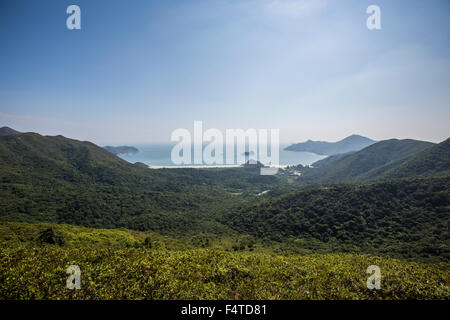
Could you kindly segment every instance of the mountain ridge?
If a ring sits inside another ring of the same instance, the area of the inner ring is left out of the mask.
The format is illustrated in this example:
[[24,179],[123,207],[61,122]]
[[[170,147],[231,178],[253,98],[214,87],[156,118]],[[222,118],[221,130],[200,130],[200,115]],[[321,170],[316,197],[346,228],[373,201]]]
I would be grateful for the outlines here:
[[[448,250],[443,252],[449,193],[448,181],[450,176],[430,177],[415,180],[401,179],[359,184],[364,179],[357,179],[376,169],[384,173],[406,159],[422,162],[427,160],[428,152],[414,160],[421,150],[434,150],[432,143],[413,140],[392,140],[380,142],[339,159],[347,165],[340,173],[351,178],[348,182],[359,182],[334,186],[313,186],[313,182],[332,183],[340,179],[320,180],[318,176],[308,177],[309,173],[317,169],[307,169],[304,175],[294,179],[283,171],[274,176],[261,176],[257,166],[222,169],[170,169],[152,170],[128,163],[93,143],[73,140],[60,136],[44,136],[34,133],[0,137],[0,221],[61,223],[98,228],[123,228],[153,231],[164,235],[195,236],[202,233],[229,236],[250,236],[265,244],[265,240],[277,242],[300,252],[305,250],[374,252],[394,254],[400,257],[414,257],[426,259],[448,259]],[[432,152],[433,157],[445,156],[442,168],[446,169],[448,141]],[[256,196],[264,190],[272,190],[263,197]],[[347,168],[359,170],[348,172]],[[367,164],[376,165],[367,169]]]
[[380,179],[384,173],[399,165],[415,154],[433,146],[433,143],[424,141],[409,139],[390,139],[375,143],[359,151],[345,155],[321,167],[305,170],[303,178],[313,183],[325,184],[330,183],[341,183],[370,181]]
[[369,138],[354,134],[336,142],[317,141],[307,140],[306,142],[294,144],[289,146],[284,149],[288,151],[303,152],[310,152],[321,155],[334,155],[356,151],[360,150],[376,142]]
[[34,222],[49,222],[64,223],[94,227],[125,227],[135,230],[151,230],[165,232],[176,232],[172,230],[194,230],[216,224],[212,216],[208,216],[210,203],[226,203],[236,198],[231,194],[243,191],[256,193],[265,190],[277,183],[278,176],[260,176],[258,168],[248,167],[212,170],[204,169],[169,169],[151,170],[146,167],[132,164],[112,154],[106,150],[90,142],[74,140],[60,136],[42,136],[36,133],[23,133],[23,134],[0,137],[0,203],[0,220]]
[[385,177],[394,178],[401,178],[410,177],[413,172],[415,176],[421,176],[440,175],[450,173],[450,137],[442,142],[415,154],[399,165],[387,171],[384,175]]
[[9,127],[5,126],[0,128],[0,136],[6,136],[11,135],[20,134],[21,132],[15,130]]

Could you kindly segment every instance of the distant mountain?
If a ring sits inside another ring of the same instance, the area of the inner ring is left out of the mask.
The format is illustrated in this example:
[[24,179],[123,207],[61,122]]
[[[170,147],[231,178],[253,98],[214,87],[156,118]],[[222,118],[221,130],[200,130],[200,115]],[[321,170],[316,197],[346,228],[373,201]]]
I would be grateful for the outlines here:
[[315,153],[321,155],[332,155],[341,154],[353,151],[358,151],[376,142],[374,140],[358,135],[352,135],[337,142],[333,142],[315,141],[309,140],[303,143],[296,143],[284,149],[288,151],[305,152],[310,152]]
[[0,136],[5,136],[19,134],[22,132],[19,132],[11,128],[5,126],[1,128],[0,129]]
[[303,175],[303,179],[308,182],[321,184],[326,183],[359,182],[377,180],[390,170],[396,167],[414,155],[433,146],[433,143],[408,139],[404,140],[391,139],[375,143],[357,152],[346,155],[341,157],[337,160],[329,162],[329,164],[317,168],[306,170]]
[[116,155],[133,154],[138,152],[140,151],[136,148],[131,146],[120,146],[116,147],[110,146],[105,146],[104,149]]

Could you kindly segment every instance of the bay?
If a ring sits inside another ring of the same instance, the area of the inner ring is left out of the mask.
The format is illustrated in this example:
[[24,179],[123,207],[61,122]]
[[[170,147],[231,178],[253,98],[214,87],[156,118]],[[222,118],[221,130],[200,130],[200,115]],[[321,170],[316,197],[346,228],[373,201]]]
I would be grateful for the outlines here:
[[[131,163],[141,162],[150,166],[161,167],[195,166],[192,164],[178,165],[173,163],[171,159],[171,152],[175,144],[167,143],[149,143],[145,144],[135,144],[131,145],[139,149],[139,153],[120,155],[121,158]],[[286,144],[280,144],[279,149],[279,166],[296,165],[300,164],[303,165],[310,165],[316,161],[320,160],[326,157],[326,156],[316,154],[308,152],[296,152],[283,150],[289,145]],[[253,159],[258,158],[254,155],[245,156],[245,163],[249,159]],[[239,165],[243,163],[237,163],[237,158],[236,156],[237,152],[235,148],[235,161],[232,165]],[[202,164],[196,166],[218,166],[216,165],[212,165]],[[248,146],[244,149],[248,152]],[[193,158],[193,149],[191,152]]]

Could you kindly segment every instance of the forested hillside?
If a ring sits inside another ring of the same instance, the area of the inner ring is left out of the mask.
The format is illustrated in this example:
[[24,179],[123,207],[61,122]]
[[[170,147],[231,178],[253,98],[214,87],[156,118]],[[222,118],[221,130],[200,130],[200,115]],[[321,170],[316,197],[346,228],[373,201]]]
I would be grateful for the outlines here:
[[319,168],[309,169],[304,170],[303,179],[305,183],[323,184],[336,183],[359,182],[370,181],[380,179],[385,173],[401,164],[412,156],[433,146],[434,144],[427,142],[408,139],[404,140],[391,139],[375,143],[357,152],[340,157],[335,157],[335,161],[330,161]]
[[450,174],[450,138],[443,142],[422,151],[414,155],[402,163],[383,174],[381,178],[387,179],[391,179],[420,176],[426,176]]
[[323,159],[317,161],[312,164],[312,167],[317,168],[323,167],[331,164],[331,163],[336,161],[353,153],[355,152],[348,152],[346,153],[338,154],[329,156]]
[[359,152],[345,156],[323,168],[342,168],[331,181],[347,172],[351,178],[367,176],[367,167],[374,166],[385,173],[396,164],[410,159],[411,164],[439,160],[441,164],[433,167],[436,174],[440,172],[441,177],[409,180],[388,180],[378,184],[327,186],[308,186],[311,175],[292,178],[286,170],[275,176],[260,176],[258,166],[222,169],[169,169],[151,170],[141,165],[133,165],[91,143],[68,139],[61,136],[51,137],[29,133],[0,137],[0,221],[46,222],[60,223],[99,228],[115,228],[122,227],[135,230],[146,230],[185,239],[193,239],[200,234],[203,245],[217,243],[217,247],[241,249],[265,246],[279,252],[301,253],[350,251],[386,255],[424,261],[447,261],[449,257],[448,249],[449,176],[445,174],[448,163],[447,155],[448,143],[438,145],[412,140],[391,140],[377,143]]
[[249,196],[253,197],[261,191],[274,187],[279,184],[280,178],[276,176],[260,176],[259,169],[254,167],[209,170],[189,169],[172,170],[168,169],[152,170],[128,163],[105,150],[89,142],[81,142],[60,136],[54,137],[41,136],[34,133],[23,134],[0,137],[0,219],[5,220],[34,222],[43,221],[98,227],[124,227],[141,230],[153,230],[163,232],[177,232],[194,231],[203,228],[211,229],[220,228],[214,220],[214,214],[219,209],[223,209],[238,198],[244,201]]
[[386,254],[411,258],[431,259],[438,258],[446,261],[450,258],[448,229],[450,220],[450,178],[448,176],[440,178],[401,180],[363,185],[346,185],[314,188],[296,192],[264,201],[256,205],[232,212],[224,217],[222,222],[239,231],[249,233],[258,238],[265,238],[281,242],[290,239],[291,243],[300,247],[321,249],[333,251],[357,251],[380,254]]

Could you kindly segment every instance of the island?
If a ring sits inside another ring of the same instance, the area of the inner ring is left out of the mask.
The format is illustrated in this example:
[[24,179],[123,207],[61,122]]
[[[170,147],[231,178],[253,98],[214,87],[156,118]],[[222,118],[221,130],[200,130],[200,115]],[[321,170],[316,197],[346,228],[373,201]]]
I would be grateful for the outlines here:
[[249,159],[246,163],[242,164],[241,167],[252,168],[260,168],[265,167],[264,164],[259,161],[253,159]]
[[138,153],[140,151],[136,148],[131,146],[116,146],[118,147],[110,146],[105,146],[104,149],[116,155],[125,155]]

